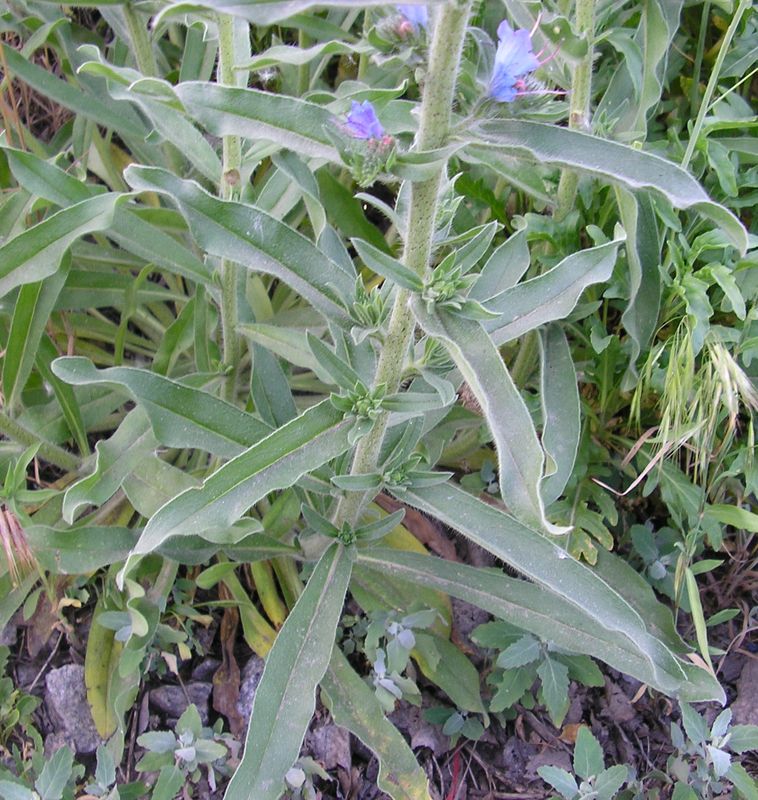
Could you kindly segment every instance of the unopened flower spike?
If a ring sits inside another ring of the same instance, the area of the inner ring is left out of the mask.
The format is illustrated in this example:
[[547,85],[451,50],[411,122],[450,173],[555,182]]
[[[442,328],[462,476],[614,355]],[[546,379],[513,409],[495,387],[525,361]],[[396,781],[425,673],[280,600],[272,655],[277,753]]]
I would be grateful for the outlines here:
[[[531,32],[524,30],[514,30],[504,19],[498,27],[498,44],[493,72],[488,89],[488,95],[498,102],[512,102],[519,96],[535,93],[528,90],[527,80],[530,74],[551,59],[540,60],[541,53],[534,54],[531,38],[537,26],[537,22]],[[535,92],[539,94],[547,94],[550,92]]]

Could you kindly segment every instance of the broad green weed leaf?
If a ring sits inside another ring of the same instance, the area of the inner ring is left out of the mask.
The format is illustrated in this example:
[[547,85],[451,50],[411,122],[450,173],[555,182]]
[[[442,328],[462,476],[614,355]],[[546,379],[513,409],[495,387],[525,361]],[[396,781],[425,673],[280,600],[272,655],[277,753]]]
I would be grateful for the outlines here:
[[261,681],[256,692],[243,757],[225,793],[226,800],[279,800],[282,793],[284,776],[298,757],[301,744],[315,709],[316,689],[330,664],[336,628],[339,621],[352,567],[352,557],[344,547],[334,544],[324,553],[299,598],[280,631],[268,656]]
[[548,656],[538,666],[537,673],[541,681],[541,695],[551,718],[556,726],[560,727],[567,712],[570,704],[569,693],[569,683],[568,668],[560,662]]
[[578,776],[586,780],[593,776],[598,776],[604,769],[604,760],[602,748],[587,726],[581,726],[578,731],[575,744],[573,761],[574,771]]

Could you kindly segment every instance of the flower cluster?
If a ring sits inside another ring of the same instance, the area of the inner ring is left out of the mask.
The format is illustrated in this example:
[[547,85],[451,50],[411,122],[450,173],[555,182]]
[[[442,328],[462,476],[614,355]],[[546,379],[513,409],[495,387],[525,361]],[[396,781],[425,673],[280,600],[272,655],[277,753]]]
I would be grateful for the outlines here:
[[349,112],[343,122],[338,122],[330,132],[335,143],[358,184],[363,187],[371,185],[379,174],[389,169],[394,159],[395,151],[395,139],[387,133],[378,118],[375,109],[370,101],[359,102],[353,101]]
[[530,32],[523,30],[515,30],[504,20],[499,26],[497,31],[499,40],[495,58],[495,65],[488,89],[488,95],[498,102],[512,102],[526,90],[525,78],[542,64],[533,52]]

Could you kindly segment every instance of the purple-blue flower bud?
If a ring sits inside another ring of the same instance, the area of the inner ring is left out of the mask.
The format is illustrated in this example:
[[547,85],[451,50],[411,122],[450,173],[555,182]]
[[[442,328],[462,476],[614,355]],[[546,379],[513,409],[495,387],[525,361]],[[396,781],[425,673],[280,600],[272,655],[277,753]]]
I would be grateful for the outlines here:
[[358,139],[381,139],[385,133],[384,129],[377,117],[372,104],[368,100],[361,103],[353,101],[345,123],[343,127],[346,132],[351,136]]
[[499,41],[496,53],[494,67],[488,91],[489,95],[498,102],[511,102],[515,99],[519,92],[518,84],[522,78],[540,66],[540,61],[533,52],[530,33],[525,30],[513,30],[505,19],[498,28],[498,35]]

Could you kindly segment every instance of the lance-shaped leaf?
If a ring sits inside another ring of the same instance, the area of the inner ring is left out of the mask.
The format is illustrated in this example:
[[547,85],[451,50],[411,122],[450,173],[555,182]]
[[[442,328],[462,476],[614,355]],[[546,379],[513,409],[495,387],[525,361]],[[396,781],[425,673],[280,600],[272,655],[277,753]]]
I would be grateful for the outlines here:
[[[602,626],[585,610],[567,602],[563,596],[530,582],[512,577],[492,569],[483,569],[428,556],[381,548],[360,551],[356,568],[368,569],[383,580],[401,579],[411,584],[436,589],[475,605],[569,652],[578,652],[598,658],[614,668],[662,691],[673,693],[682,698],[722,699],[722,691],[717,681],[705,670],[682,661],[681,665],[688,677],[684,680],[679,674],[667,676],[661,683],[649,661],[626,636]],[[683,649],[675,636],[668,641],[673,651]],[[668,612],[661,604],[656,603],[662,611]]]
[[636,387],[638,376],[636,362],[643,349],[647,347],[657,328],[661,296],[660,261],[660,245],[654,208],[650,197],[644,195],[637,197],[620,187],[616,187],[615,192],[622,222],[629,236],[626,249],[629,274],[629,300],[621,321],[632,339],[629,365],[622,384],[626,391]]
[[226,791],[225,800],[278,800],[284,790],[284,777],[297,758],[307,729],[315,709],[316,689],[328,667],[334,645],[335,631],[341,615],[352,567],[352,554],[336,543],[328,548],[318,563],[305,588],[283,626],[267,658],[261,681],[256,692],[243,757]]
[[501,495],[511,512],[517,517],[541,529],[556,533],[567,531],[553,526],[546,520],[540,490],[544,457],[530,414],[496,347],[480,323],[442,312],[428,313],[421,302],[414,302],[412,307],[417,320],[426,332],[442,341],[474,394],[486,418],[497,449]]
[[547,273],[515,285],[487,301],[487,307],[502,314],[497,318],[485,321],[484,326],[490,333],[495,343],[501,345],[543,324],[566,317],[574,308],[585,288],[592,284],[608,280],[615,264],[619,245],[625,241],[625,234],[617,228],[617,237],[611,242],[567,256]]
[[580,402],[577,377],[568,341],[560,325],[554,324],[547,327],[541,337],[541,398],[543,419],[542,446],[553,462],[554,471],[544,478],[540,487],[543,501],[547,506],[560,497],[572,473],[578,447],[581,429]]
[[526,228],[522,228],[512,235],[494,251],[483,267],[476,282],[469,292],[469,297],[484,302],[515,286],[529,267],[530,263],[530,254],[526,237]]
[[[175,9],[187,12],[192,9],[205,8],[242,17],[257,25],[269,25],[318,6],[330,6],[340,8],[363,8],[369,6],[382,6],[387,4],[382,0],[314,0],[193,0],[189,2],[179,2],[165,10]],[[411,4],[426,4],[437,0],[411,0]]]
[[4,243],[0,248],[0,296],[4,296],[17,286],[40,281],[56,272],[66,251],[79,238],[93,232],[107,229],[112,223],[117,204],[124,201],[129,196],[116,193],[108,193],[85,200],[58,212]]
[[373,692],[352,667],[339,649],[335,648],[328,668],[321,682],[321,688],[325,695],[325,701],[336,723],[349,731],[374,752],[379,762],[377,786],[394,800],[430,800],[427,777],[417,762],[413,752],[395,727],[387,719]]
[[610,585],[596,570],[571,556],[548,538],[497,509],[481,501],[451,483],[442,486],[406,490],[400,499],[457,530],[531,579],[556,593],[568,603],[590,616],[599,626],[624,636],[648,662],[656,678],[656,685],[667,686],[669,693],[678,690],[685,674],[670,645],[650,633],[641,615],[616,587]]
[[225,457],[236,456],[271,432],[271,428],[251,415],[208,393],[142,369],[130,367],[114,367],[98,370],[89,359],[81,357],[62,357],[54,361],[52,367],[54,374],[69,384],[80,385],[107,384],[121,387],[145,409],[159,442],[171,447],[198,448]]
[[139,530],[109,526],[88,526],[64,530],[42,525],[32,525],[25,529],[25,535],[41,567],[56,574],[68,574],[79,575],[86,574],[125,559],[138,539]]
[[353,239],[352,243],[362,260],[372,271],[389,279],[401,286],[415,292],[421,292],[423,288],[423,282],[418,275],[399,261],[370,244],[360,239]]
[[252,270],[274,275],[303,296],[327,318],[348,329],[352,325],[341,298],[352,298],[354,291],[353,280],[310,241],[287,225],[253,206],[217,199],[194,182],[180,179],[164,169],[132,166],[125,171],[125,178],[137,191],[155,191],[168,195],[179,207],[188,222],[192,234],[200,246],[213,255],[234,261]]
[[288,45],[275,45],[256,55],[248,62],[239,66],[248,70],[259,70],[266,67],[284,64],[299,66],[308,64],[317,59],[337,55],[359,55],[373,52],[374,48],[366,42],[351,43],[340,41],[329,41],[320,43],[304,49]]
[[238,135],[254,141],[264,139],[305,156],[322,158],[341,164],[341,158],[324,129],[333,122],[333,115],[324,107],[298,98],[247,88],[228,87],[206,82],[186,82],[178,85],[175,92],[184,105],[188,114],[210,132],[217,136]]
[[21,287],[13,308],[13,315],[4,353],[2,373],[2,382],[6,408],[13,408],[18,402],[35,363],[48,320],[67,277],[70,264],[70,252],[64,256],[60,269],[53,275],[42,281],[27,284]]
[[[196,281],[209,282],[211,278],[211,269],[175,238],[160,230],[135,214],[129,207],[118,206],[108,235],[124,249],[157,266]],[[88,199],[97,188],[83,183],[73,176],[32,154],[10,148],[4,147],[10,168],[16,180],[34,194],[49,200],[62,208]]]
[[474,139],[473,151],[482,146],[495,147],[498,151],[522,156],[540,163],[561,166],[589,173],[634,190],[649,189],[661,193],[677,208],[698,211],[719,225],[739,252],[744,253],[748,246],[747,233],[739,220],[726,208],[711,200],[703,188],[686,170],[663,158],[622,144],[585,133],[548,124],[514,119],[480,122],[471,131]]
[[146,457],[156,449],[159,444],[150,427],[149,421],[143,409],[137,407],[127,415],[115,433],[107,440],[101,440],[96,446],[96,458],[94,471],[68,488],[64,496],[62,516],[69,524],[73,522],[77,511],[80,507],[89,505],[100,506],[114,494],[128,475],[140,467]]
[[230,526],[249,508],[272,491],[291,486],[303,475],[315,469],[348,449],[348,433],[355,420],[346,418],[326,399],[277,430],[218,469],[198,488],[192,488],[180,494],[160,509],[150,520],[133,552],[134,557],[153,551],[172,535],[183,536],[200,533],[208,529]]
[[0,43],[4,65],[8,67],[10,73],[19,78],[45,97],[83,117],[138,141],[143,140],[149,133],[149,128],[128,104],[116,102],[105,96],[97,96],[93,93],[81,89],[64,79],[58,78],[49,70],[44,69],[7,44]]

